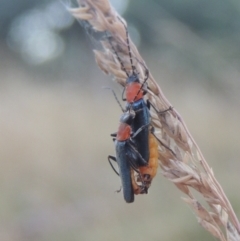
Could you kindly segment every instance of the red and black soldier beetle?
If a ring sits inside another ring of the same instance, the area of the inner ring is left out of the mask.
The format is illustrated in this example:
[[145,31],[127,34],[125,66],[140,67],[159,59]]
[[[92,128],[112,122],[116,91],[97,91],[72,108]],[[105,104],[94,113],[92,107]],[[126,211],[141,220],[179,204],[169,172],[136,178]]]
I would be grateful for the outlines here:
[[[126,110],[128,111],[124,112],[120,119],[120,124],[117,133],[112,134],[110,135],[114,137],[116,153],[116,157],[112,156],[108,156],[109,162],[115,172],[120,175],[123,191],[124,198],[127,203],[130,203],[134,201],[134,194],[147,193],[147,188],[142,180],[141,175],[138,170],[138,165],[139,159],[145,165],[147,165],[147,160],[146,162],[136,148],[134,140],[138,134],[149,126],[143,126],[136,131],[137,132],[132,132],[131,124],[135,117],[135,112],[130,110]],[[132,170],[139,174],[139,181],[142,181],[142,186],[137,185],[137,186],[133,185],[134,181],[132,179]],[[116,161],[118,165],[119,169],[119,173],[116,171],[111,162],[111,160]]]

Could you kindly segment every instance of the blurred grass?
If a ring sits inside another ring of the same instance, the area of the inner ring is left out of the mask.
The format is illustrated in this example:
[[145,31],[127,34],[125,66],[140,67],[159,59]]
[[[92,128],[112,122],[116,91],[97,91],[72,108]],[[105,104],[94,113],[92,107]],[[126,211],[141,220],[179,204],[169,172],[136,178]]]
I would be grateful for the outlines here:
[[[173,240],[214,240],[198,224],[190,210],[180,199],[181,195],[172,184],[167,181],[159,174],[154,181],[148,195],[136,197],[135,203],[129,205],[124,202],[121,193],[114,193],[120,186],[120,180],[111,169],[106,158],[108,154],[114,154],[114,146],[109,135],[117,129],[119,117],[121,112],[111,93],[100,88],[108,84],[116,88],[97,68],[92,57],[84,58],[83,62],[77,63],[81,68],[81,74],[74,72],[64,75],[60,81],[52,81],[49,76],[30,70],[3,46],[0,47],[0,75],[0,185],[1,190],[0,201],[0,241],[91,240]],[[143,49],[143,54],[148,65],[169,100],[182,116],[224,189],[238,215],[240,214],[239,175],[240,166],[239,157],[240,130],[239,125],[240,120],[239,101],[239,83],[231,84],[230,79],[236,78],[236,73],[229,68],[225,76],[221,75],[223,70],[217,64],[216,73],[220,73],[223,85],[229,89],[221,89],[221,83],[215,87],[205,81],[210,75],[194,70],[187,60],[183,61],[178,45],[170,51],[163,52],[159,49],[154,51]],[[212,74],[211,77],[217,84],[219,75]],[[213,55],[211,62],[218,59]],[[182,45],[187,39],[182,39]]]

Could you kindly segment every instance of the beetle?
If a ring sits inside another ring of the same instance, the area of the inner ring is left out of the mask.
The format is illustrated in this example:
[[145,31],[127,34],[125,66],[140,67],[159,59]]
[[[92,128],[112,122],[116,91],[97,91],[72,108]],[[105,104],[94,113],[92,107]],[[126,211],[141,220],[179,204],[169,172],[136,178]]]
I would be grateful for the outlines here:
[[[137,149],[134,141],[134,138],[146,128],[148,128],[148,125],[140,127],[136,132],[132,132],[131,124],[135,117],[135,112],[130,109],[123,113],[120,119],[120,124],[117,133],[111,134],[115,143],[116,157],[109,155],[108,160],[114,171],[120,176],[123,190],[123,195],[126,202],[130,203],[134,201],[134,194],[147,193],[147,190],[144,183],[141,178],[141,174],[138,169],[139,165],[139,160],[141,160],[142,165],[146,166],[148,164],[146,160],[144,160],[140,153]],[[141,181],[143,185],[139,185],[136,189],[135,180],[132,179],[133,171],[137,172],[139,177],[139,181]],[[116,161],[118,165],[119,169],[119,173],[116,171],[111,162],[111,160]]]

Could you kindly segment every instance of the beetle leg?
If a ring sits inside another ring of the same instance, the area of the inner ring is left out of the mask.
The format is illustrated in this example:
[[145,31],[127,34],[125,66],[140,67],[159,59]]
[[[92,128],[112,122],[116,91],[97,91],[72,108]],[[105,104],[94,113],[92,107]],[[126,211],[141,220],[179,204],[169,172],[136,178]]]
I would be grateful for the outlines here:
[[111,161],[111,160],[116,162],[116,157],[109,155],[108,158],[109,163],[112,168],[117,175],[119,176],[119,174],[116,170]]

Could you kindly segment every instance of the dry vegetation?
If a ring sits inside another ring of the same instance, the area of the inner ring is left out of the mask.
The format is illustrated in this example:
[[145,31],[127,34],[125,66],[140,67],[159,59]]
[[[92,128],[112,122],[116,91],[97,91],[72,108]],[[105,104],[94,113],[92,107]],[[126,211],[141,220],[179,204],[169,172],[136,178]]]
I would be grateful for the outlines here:
[[[229,201],[217,180],[215,179],[213,171],[208,165],[196,143],[192,137],[179,113],[174,109],[159,115],[155,110],[151,109],[152,123],[156,129],[156,134],[163,144],[159,143],[159,161],[162,172],[165,177],[172,182],[187,196],[182,199],[195,211],[199,223],[214,236],[221,240],[240,240],[240,225]],[[94,30],[107,33],[106,38],[101,40],[103,51],[94,50],[96,61],[98,65],[104,73],[112,75],[119,85],[125,86],[126,74],[122,69],[110,44],[108,38],[110,38],[122,61],[127,70],[131,70],[126,40],[126,32],[122,21],[124,21],[112,7],[107,0],[96,1],[90,0],[78,0],[79,8],[70,9],[71,13],[78,19],[88,21]],[[159,111],[165,110],[171,106],[170,102],[166,99],[163,93],[151,74],[147,82],[149,89],[147,97]],[[141,79],[144,79],[145,71],[145,63],[138,51],[130,39],[130,45],[133,55],[134,64],[139,72]],[[197,198],[191,190],[195,190],[200,194],[201,198]]]

